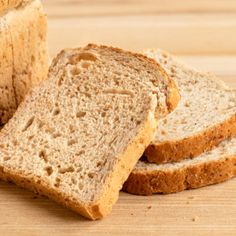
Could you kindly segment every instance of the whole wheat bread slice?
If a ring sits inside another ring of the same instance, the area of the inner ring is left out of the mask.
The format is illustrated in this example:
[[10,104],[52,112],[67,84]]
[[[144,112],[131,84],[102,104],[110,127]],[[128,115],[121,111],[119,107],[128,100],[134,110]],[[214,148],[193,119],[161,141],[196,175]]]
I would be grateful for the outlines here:
[[6,123],[11,118],[19,104],[30,89],[31,88],[47,77],[48,70],[47,35],[47,19],[40,1],[39,0],[27,1],[18,0],[4,1],[0,1],[0,11],[4,9],[7,10],[0,16],[0,31],[1,35],[0,40],[0,57],[1,61],[0,68],[0,94],[1,98],[0,103],[0,125]]
[[[31,94],[22,104],[8,124],[4,127],[0,134],[0,178],[11,181],[23,187],[45,195],[90,219],[100,219],[111,211],[112,206],[117,200],[120,189],[147,146],[153,138],[157,123],[156,118],[165,115],[172,106],[173,93],[178,94],[172,86],[169,79],[155,62],[143,56],[104,46],[89,45],[84,48],[63,50],[57,57],[51,67],[48,80],[42,82],[40,86],[34,89]],[[177,99],[173,99],[175,104]]]
[[197,156],[206,151],[211,149],[224,140],[236,134],[236,106],[235,93],[227,88],[223,82],[217,79],[212,75],[205,73],[201,73],[184,65],[167,53],[157,50],[150,50],[145,52],[145,54],[156,60],[166,71],[169,76],[174,80],[180,91],[181,100],[177,107],[177,109],[159,122],[157,132],[154,140],[146,150],[145,154],[149,162],[162,163],[173,162],[177,162],[187,158],[192,158]]
[[219,183],[228,180],[236,175],[236,136],[223,142],[217,147],[193,159],[189,159],[176,163],[156,164],[143,161],[139,161],[126,182],[123,187],[123,190],[133,194],[142,195],[150,195],[156,193],[163,193],[165,194],[179,192],[188,189],[193,189]]

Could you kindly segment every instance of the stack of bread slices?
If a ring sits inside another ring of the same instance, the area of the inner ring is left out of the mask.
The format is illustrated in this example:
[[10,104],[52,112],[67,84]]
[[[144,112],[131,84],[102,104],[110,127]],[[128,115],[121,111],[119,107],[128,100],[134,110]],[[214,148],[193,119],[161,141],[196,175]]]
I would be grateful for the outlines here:
[[136,165],[128,179],[124,185],[123,189],[130,193],[144,195],[150,195],[154,193],[172,193],[182,191],[186,189],[197,188],[221,182],[231,178],[236,175],[236,139],[234,136],[236,133],[236,92],[230,89],[220,80],[208,73],[202,73],[183,64],[167,53],[160,50],[148,50],[144,53],[150,57],[155,59],[164,69],[169,76],[173,79],[179,90],[181,98],[177,108],[170,114],[158,122],[158,127],[154,139],[146,150],[144,155]]
[[202,73],[182,64],[167,53],[157,50],[149,50],[142,54],[134,53],[111,47],[90,44],[85,47],[62,50],[53,61],[47,79],[46,19],[40,1],[4,0],[0,2],[2,13],[0,20],[0,28],[2,35],[0,42],[2,46],[0,52],[3,59],[0,68],[0,86],[1,98],[0,105],[1,123],[6,123],[0,133],[0,179],[13,182],[18,185],[44,195],[90,219],[100,219],[109,213],[117,200],[121,189],[133,194],[149,195],[155,193],[171,193],[218,183],[233,177],[236,173],[236,109],[235,91],[231,90],[222,82],[209,74]]

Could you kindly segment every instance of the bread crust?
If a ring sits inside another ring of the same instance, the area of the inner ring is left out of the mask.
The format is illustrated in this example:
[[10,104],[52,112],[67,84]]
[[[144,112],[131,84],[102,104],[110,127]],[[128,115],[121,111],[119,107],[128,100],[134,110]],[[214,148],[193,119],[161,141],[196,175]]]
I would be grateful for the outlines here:
[[232,178],[236,175],[236,155],[222,158],[218,160],[214,161],[205,162],[188,166],[183,168],[178,169],[168,170],[138,171],[136,170],[131,173],[128,179],[123,186],[123,190],[129,193],[139,195],[151,195],[155,193],[159,193],[166,194],[174,193],[189,189],[194,189],[210,185],[215,184],[228,180]]
[[162,163],[174,162],[178,162],[185,159],[197,157],[199,155],[204,152],[212,149],[224,140],[233,136],[236,134],[236,114],[230,118],[222,123],[217,124],[205,130],[204,132],[198,133],[193,136],[188,137],[181,140],[169,141],[161,143],[151,143],[148,147],[145,152],[145,156],[146,156],[149,162],[154,162],[159,164]]

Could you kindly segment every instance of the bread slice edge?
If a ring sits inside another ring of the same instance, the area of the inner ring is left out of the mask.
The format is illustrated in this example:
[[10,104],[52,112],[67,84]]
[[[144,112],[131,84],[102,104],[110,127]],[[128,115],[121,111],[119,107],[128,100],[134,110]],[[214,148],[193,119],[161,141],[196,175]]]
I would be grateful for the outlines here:
[[187,138],[180,140],[167,141],[162,143],[151,143],[148,147],[145,152],[149,162],[157,163],[158,164],[172,162],[179,162],[185,159],[194,158],[203,153],[207,151],[211,150],[223,141],[235,135],[236,133],[236,113],[233,116],[226,120],[222,123],[219,123],[213,126],[208,128],[203,132],[196,133],[196,134]]
[[137,195],[151,195],[157,193],[167,194],[180,192],[189,189],[194,189],[223,182],[232,178],[236,175],[236,154],[231,156],[223,156],[219,160],[202,162],[198,164],[188,166],[182,169],[176,168],[172,170],[168,170],[138,171],[132,172],[128,179],[124,185],[123,190],[129,193]]

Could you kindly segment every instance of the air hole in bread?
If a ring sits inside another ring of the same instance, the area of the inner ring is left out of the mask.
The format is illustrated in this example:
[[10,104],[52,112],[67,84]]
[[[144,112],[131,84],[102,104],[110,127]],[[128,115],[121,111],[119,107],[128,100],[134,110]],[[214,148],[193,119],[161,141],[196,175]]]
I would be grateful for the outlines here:
[[76,156],[79,156],[85,153],[85,152],[86,151],[82,150],[78,152],[77,151]]
[[72,140],[68,140],[67,145],[68,143],[68,147],[69,146],[73,145],[77,143],[77,139],[70,139]]
[[61,174],[64,174],[68,172],[74,172],[75,171],[74,167],[70,166],[68,167],[61,168],[57,171]]
[[28,140],[31,141],[33,139],[34,135],[30,135],[29,137],[28,135]]
[[19,144],[17,140],[15,140],[17,139],[13,140],[13,145],[16,146]]
[[27,122],[24,128],[23,128],[22,132],[24,132],[33,124],[35,117],[34,116],[30,118]]
[[43,150],[42,149],[39,153],[39,157],[44,160],[45,163],[49,162],[48,161],[48,159],[45,151]]
[[46,168],[45,166],[45,170],[48,176],[50,176],[53,172],[53,170],[51,166],[47,166]]
[[57,177],[56,177],[54,185],[55,187],[59,187],[60,185],[61,179]]
[[98,167],[102,166],[102,162],[100,161],[98,162],[97,162],[96,166]]
[[63,75],[58,79],[57,84],[59,87],[60,87],[64,81],[64,75]]
[[6,156],[3,158],[3,161],[9,161],[11,158],[12,157]]
[[58,133],[53,133],[52,136],[54,139],[62,136],[61,135],[61,134],[57,132]]
[[107,89],[103,91],[103,93],[108,94],[112,94],[116,95],[114,94],[121,95],[127,95],[133,97],[134,95],[134,93],[132,91],[124,89]]
[[74,66],[76,67],[73,67],[72,71],[71,69],[71,74],[77,76],[75,75],[79,75],[81,73],[81,69],[77,66]]
[[88,172],[88,176],[91,180],[92,179],[95,177],[95,173],[91,172],[89,174]]
[[185,107],[189,107],[190,105],[190,104],[187,100],[184,105]]
[[119,116],[116,116],[114,120],[115,122],[119,122],[120,118],[119,120]]
[[161,133],[163,135],[167,134],[166,133],[166,131],[162,130]]
[[80,111],[76,113],[76,117],[79,118],[81,118],[85,116],[86,114],[86,112],[84,112]]
[[79,189],[82,190],[83,190],[84,186],[83,183],[79,183]]
[[71,179],[72,184],[77,184],[77,180],[73,177]]
[[74,55],[73,55],[69,58],[69,62],[71,65],[75,65],[82,60],[87,61],[96,61],[98,59],[96,55],[90,52],[80,52],[82,53],[78,53]]
[[38,120],[37,124],[38,122],[38,128],[41,129],[44,125],[44,123],[42,121]]
[[83,69],[84,68],[86,69],[92,64],[87,61],[82,61],[81,65]]
[[33,54],[31,57],[31,62],[34,63],[35,61],[35,56]]
[[54,116],[58,115],[60,113],[60,109],[59,108],[55,108],[57,109],[54,109],[53,114],[52,112],[53,116]]
[[106,112],[102,112],[101,115],[103,117],[107,116],[106,115]]

